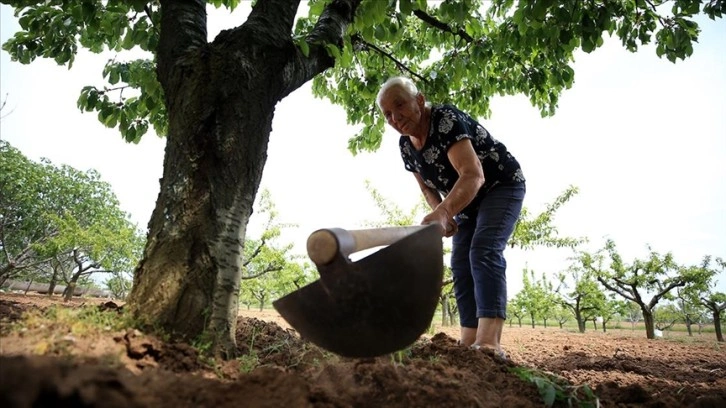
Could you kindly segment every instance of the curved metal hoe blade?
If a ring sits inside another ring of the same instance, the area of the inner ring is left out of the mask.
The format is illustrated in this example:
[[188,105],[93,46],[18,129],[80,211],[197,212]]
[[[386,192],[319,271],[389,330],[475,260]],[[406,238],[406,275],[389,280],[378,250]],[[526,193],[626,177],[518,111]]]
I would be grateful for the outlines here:
[[319,272],[324,278],[293,292],[274,302],[274,306],[287,322],[300,333],[301,337],[325,349],[346,357],[373,357],[397,351],[408,346],[418,339],[429,327],[439,299],[443,276],[443,252],[441,236],[436,226],[431,226],[414,233],[354,263],[342,257],[328,265],[319,267]]

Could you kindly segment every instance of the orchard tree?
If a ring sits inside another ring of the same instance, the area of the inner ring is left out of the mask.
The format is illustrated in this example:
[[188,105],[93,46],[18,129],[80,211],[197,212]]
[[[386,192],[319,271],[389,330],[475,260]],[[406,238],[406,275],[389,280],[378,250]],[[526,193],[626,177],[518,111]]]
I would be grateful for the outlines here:
[[[715,292],[714,288],[716,284],[714,277],[726,270],[726,262],[721,258],[712,259],[710,256],[706,256],[698,267],[711,277],[705,284],[689,287],[686,292],[692,297],[696,297],[702,307],[706,308],[710,313],[714,325],[717,341],[724,342],[721,324],[724,310],[726,310],[726,293],[720,292]],[[699,319],[699,334],[701,329],[701,319]]]
[[[641,309],[648,339],[655,338],[655,330],[653,310],[662,299],[669,300],[673,297],[671,290],[691,284],[698,284],[712,278],[713,271],[700,268],[689,268],[680,266],[675,262],[672,253],[661,254],[649,247],[648,256],[644,259],[635,259],[630,263],[626,263],[617,251],[616,245],[612,240],[608,240],[603,248],[608,258],[600,253],[593,255],[583,252],[579,255],[581,264],[594,273],[600,283],[606,288],[627,300],[637,303]],[[649,301],[645,299],[645,295],[652,295]]]
[[558,275],[560,282],[557,292],[560,294],[560,301],[563,306],[567,308],[573,313],[578,326],[578,331],[583,334],[586,330],[586,322],[596,315],[604,296],[598,284],[594,274],[576,263],[573,263],[566,271]]
[[[210,41],[207,31],[206,1],[198,0],[1,0],[15,8],[22,29],[2,46],[14,59],[27,64],[41,56],[71,67],[80,46],[93,52],[138,50],[129,61],[113,57],[102,71],[106,85],[84,87],[78,102],[82,110],[95,112],[104,125],[117,128],[126,140],[137,142],[152,126],[157,134],[167,137],[163,176],[143,258],[136,271],[128,305],[135,318],[180,337],[195,337],[207,328],[213,336],[213,350],[229,355],[236,353],[234,334],[246,228],[261,179],[276,103],[312,79],[314,93],[344,107],[351,125],[363,125],[359,133],[350,137],[351,152],[379,147],[384,123],[373,102],[379,86],[389,76],[404,73],[416,79],[431,100],[456,104],[476,117],[489,114],[489,100],[495,95],[525,94],[544,115],[554,114],[560,94],[574,83],[573,56],[576,49],[591,52],[603,44],[605,35],[615,35],[631,51],[655,39],[656,53],[672,61],[690,56],[700,31],[693,18],[702,13],[720,18],[726,6],[720,1],[679,0],[671,7],[659,7],[657,2],[542,1],[530,2],[496,1],[354,0],[310,0],[307,17],[298,17],[300,0],[258,0],[238,26],[224,30]],[[212,0],[208,3],[235,9],[240,0]]]
[[276,293],[275,289],[278,285],[278,281],[281,271],[285,270],[294,257],[291,252],[293,243],[282,244],[279,242],[283,229],[295,227],[295,225],[279,222],[276,208],[268,190],[263,190],[258,199],[256,207],[260,218],[262,230],[259,238],[247,237],[244,243],[244,260],[242,264],[242,280],[245,284],[240,296],[246,299],[256,301],[261,311]]
[[642,318],[642,311],[639,305],[635,302],[629,301],[626,307],[624,316],[626,320],[631,324],[631,330],[634,330],[635,326]]
[[607,332],[607,324],[614,318],[622,316],[626,313],[629,301],[615,299],[612,295],[607,297],[601,305],[598,311],[598,315],[602,318],[601,326],[603,333]]
[[[507,308],[507,313],[517,319],[518,325],[521,329],[522,325],[522,318],[527,315],[526,308],[522,297],[518,294],[512,299],[508,301]],[[510,317],[510,328],[512,325],[513,321]]]
[[670,330],[675,324],[677,322],[681,320],[681,315],[676,305],[670,302],[660,304],[655,308],[653,309],[654,317],[654,323],[657,330],[663,331]]
[[6,142],[0,141],[0,228],[0,280],[21,276],[29,271],[34,278],[50,284],[50,294],[59,278],[66,283],[66,299],[70,299],[79,280],[93,273],[119,271],[132,271],[138,262],[144,244],[142,235],[128,219],[128,215],[120,209],[118,200],[107,182],[103,181],[95,170],[81,171],[66,165],[57,166],[47,160],[36,163],[29,160]]
[[701,298],[702,305],[708,309],[712,314],[712,318],[716,333],[717,341],[724,342],[724,339],[721,326],[721,320],[724,310],[726,310],[726,293],[720,292],[715,292]]
[[689,336],[693,336],[692,326],[699,321],[700,317],[704,314],[705,310],[699,299],[699,294],[704,292],[703,288],[700,288],[695,285],[689,285],[684,288],[676,288],[675,292],[676,306],[681,318],[684,322]]
[[113,272],[109,278],[105,282],[106,288],[111,294],[114,299],[124,300],[130,291],[132,284],[132,277],[129,273],[125,272]]
[[552,283],[543,272],[541,279],[538,283],[541,289],[542,297],[539,306],[539,315],[543,321],[544,328],[548,328],[547,323],[550,317],[553,317],[555,312],[560,304],[559,297],[556,293]]
[[574,248],[587,241],[585,238],[564,237],[560,236],[554,222],[557,211],[575,195],[579,192],[578,188],[574,186],[569,186],[566,190],[553,200],[553,202],[547,204],[545,210],[535,216],[530,215],[529,209],[523,206],[513,232],[508,243],[511,248],[518,247],[525,249],[531,249],[539,246],[561,248]]
[[283,269],[278,272],[272,290],[276,296],[281,296],[300,289],[304,286],[318,279],[317,269],[310,262],[304,261],[298,257],[292,257],[285,265]]
[[39,199],[44,197],[43,193],[49,180],[44,165],[30,160],[7,142],[0,139],[0,285],[7,280],[17,278],[24,272],[36,272],[52,258],[38,256],[38,250],[52,237],[53,229],[48,227],[49,201]]
[[553,316],[555,320],[558,324],[560,329],[564,329],[564,324],[572,318],[573,314],[571,310],[561,304],[557,304],[553,312]]
[[550,301],[548,293],[542,283],[544,280],[544,274],[542,282],[536,279],[534,270],[524,268],[522,274],[522,288],[515,296],[513,301],[522,306],[526,313],[530,318],[532,328],[535,328],[536,320],[543,317],[542,310],[550,307],[544,306]]

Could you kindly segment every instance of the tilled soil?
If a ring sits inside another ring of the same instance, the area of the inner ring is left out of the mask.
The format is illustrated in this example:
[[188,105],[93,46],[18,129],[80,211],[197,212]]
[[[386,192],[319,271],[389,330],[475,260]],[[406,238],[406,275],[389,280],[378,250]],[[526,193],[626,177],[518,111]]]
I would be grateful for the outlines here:
[[[576,406],[631,407],[726,407],[726,348],[709,334],[646,340],[643,332],[626,330],[574,333],[557,329],[507,327],[503,340],[509,359],[504,361],[487,352],[462,348],[455,343],[457,328],[438,328],[403,352],[373,359],[348,359],[337,357],[300,339],[273,311],[242,311],[236,334],[241,357],[227,361],[211,360],[186,343],[170,343],[132,329],[120,332],[106,331],[73,334],[66,328],[46,324],[29,328],[17,324],[27,317],[26,312],[59,304],[65,307],[93,306],[115,314],[117,305],[78,299],[65,304],[56,298],[0,294],[0,407],[70,406],[75,407],[483,407],[542,407],[556,395],[555,406]],[[588,396],[590,389],[598,402]]]

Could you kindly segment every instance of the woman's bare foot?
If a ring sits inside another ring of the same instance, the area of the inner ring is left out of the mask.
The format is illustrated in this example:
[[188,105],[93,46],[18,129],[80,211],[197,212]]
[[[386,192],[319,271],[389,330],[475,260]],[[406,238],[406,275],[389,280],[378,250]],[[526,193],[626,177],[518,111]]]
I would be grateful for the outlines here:
[[503,360],[507,360],[507,356],[505,352],[499,347],[494,347],[489,345],[472,344],[470,347],[471,349],[483,351],[487,352],[491,352],[494,356],[499,358]]

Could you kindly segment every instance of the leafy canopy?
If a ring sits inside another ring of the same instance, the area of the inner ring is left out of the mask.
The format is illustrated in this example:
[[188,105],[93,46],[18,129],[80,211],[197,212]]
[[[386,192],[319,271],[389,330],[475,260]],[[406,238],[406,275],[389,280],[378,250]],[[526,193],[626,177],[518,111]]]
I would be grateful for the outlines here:
[[12,278],[31,268],[49,270],[51,262],[66,262],[71,256],[73,268],[91,267],[89,270],[128,271],[133,269],[140,256],[144,241],[143,236],[129,220],[128,215],[120,209],[118,200],[107,182],[102,181],[98,172],[91,170],[83,172],[66,165],[57,166],[46,160],[35,162],[29,160],[7,142],[0,141],[0,280]]
[[[432,101],[455,104],[477,117],[489,116],[491,98],[496,95],[525,94],[544,116],[554,114],[561,93],[572,86],[574,79],[572,64],[575,50],[592,52],[602,45],[606,35],[618,38],[627,50],[636,51],[640,45],[656,42],[656,54],[672,62],[689,57],[700,32],[696,19],[701,13],[712,19],[721,18],[726,11],[726,2],[719,0],[623,0],[619,1],[539,0],[528,1],[494,0],[427,1],[423,0],[362,0],[353,24],[349,26],[342,44],[324,44],[336,61],[336,66],[313,79],[313,93],[345,108],[349,124],[360,125],[360,132],[349,140],[350,151],[375,150],[380,146],[384,122],[375,105],[375,97],[381,82],[393,75],[405,74],[418,81],[422,90]],[[152,127],[160,137],[167,133],[167,122],[162,91],[155,77],[155,55],[159,42],[160,2],[136,0],[1,0],[15,9],[22,29],[2,46],[16,60],[27,64],[39,57],[52,58],[59,64],[71,66],[80,47],[95,53],[109,51],[130,56],[128,62],[111,58],[102,73],[105,85],[84,87],[77,103],[80,110],[97,113],[99,121],[110,128],[117,128],[127,141],[136,142]],[[310,47],[305,39],[330,0],[309,0],[307,15],[298,19],[290,39],[306,54]],[[208,4],[233,10],[240,4],[240,0],[208,0]]]

